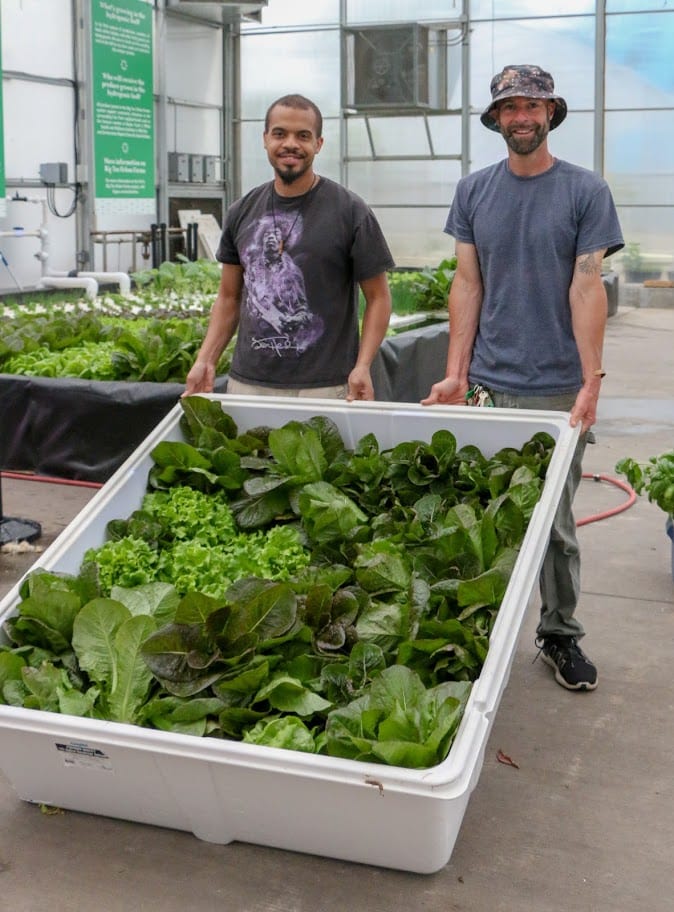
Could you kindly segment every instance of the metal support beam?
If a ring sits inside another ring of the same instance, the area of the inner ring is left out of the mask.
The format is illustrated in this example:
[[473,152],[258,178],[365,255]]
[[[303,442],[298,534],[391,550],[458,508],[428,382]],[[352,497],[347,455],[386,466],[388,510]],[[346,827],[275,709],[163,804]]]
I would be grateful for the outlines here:
[[165,9],[167,0],[161,0],[155,13],[155,38],[154,47],[156,55],[156,63],[155,67],[156,77],[155,94],[156,104],[155,145],[157,193],[157,217],[159,223],[169,224],[168,179],[168,138],[167,85],[166,81],[167,63],[167,26]]
[[80,186],[80,193],[76,216],[76,258],[78,268],[86,268],[94,262],[94,251],[90,233],[96,229],[93,193],[93,131],[92,127],[93,107],[91,80],[92,63],[91,56],[91,12],[89,0],[73,0],[72,9],[73,16],[74,66],[76,90],[75,95],[75,128],[77,136],[78,158],[75,162],[75,180]]
[[594,170],[603,176],[604,170],[605,114],[605,73],[606,51],[606,21],[605,0],[596,0],[595,11],[595,56],[594,127],[594,150],[593,154]]
[[239,151],[241,147],[241,90],[239,74],[240,47],[239,36],[240,30],[239,23],[226,26],[223,30],[223,79],[222,136],[221,140],[222,158],[222,176],[224,183],[225,205],[226,209],[242,192],[242,183]]
[[471,111],[470,76],[470,0],[462,0],[462,15],[464,19],[464,34],[461,43],[461,95],[462,99],[461,130],[461,173],[464,177],[469,173],[471,160],[470,151],[470,121]]

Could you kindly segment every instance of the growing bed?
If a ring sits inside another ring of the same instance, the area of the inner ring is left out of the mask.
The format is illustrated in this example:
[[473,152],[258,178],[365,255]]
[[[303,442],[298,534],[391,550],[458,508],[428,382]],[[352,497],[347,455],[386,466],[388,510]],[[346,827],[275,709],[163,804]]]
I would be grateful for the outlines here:
[[[540,431],[556,440],[543,490],[532,516],[497,617],[483,668],[473,687],[459,730],[446,760],[432,768],[416,770],[236,742],[204,738],[0,705],[3,745],[0,766],[19,796],[26,800],[189,831],[200,838],[220,843],[238,840],[422,873],[436,871],[449,861],[472,789],[477,783],[491,726],[510,672],[522,620],[535,583],[578,432],[570,428],[566,414],[545,412],[371,403],[340,403],[324,400],[276,400],[214,395],[242,430],[320,415],[332,418],[349,448],[371,432],[383,447],[412,439],[429,441],[436,431],[450,428],[460,446],[473,444],[488,457],[504,447],[519,447]],[[75,575],[88,548],[104,543],[108,521],[128,515],[141,504],[152,462],[150,453],[159,442],[181,440],[180,407],[176,405],[38,561],[37,567]],[[20,596],[18,585],[0,605],[0,619],[15,614]]]

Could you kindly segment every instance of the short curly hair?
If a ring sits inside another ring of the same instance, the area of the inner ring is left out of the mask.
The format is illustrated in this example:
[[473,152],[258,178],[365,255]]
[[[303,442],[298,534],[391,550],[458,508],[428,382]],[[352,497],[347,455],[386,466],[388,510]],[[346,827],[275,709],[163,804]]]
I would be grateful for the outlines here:
[[269,131],[270,117],[272,111],[275,107],[280,106],[304,110],[309,110],[313,111],[316,122],[316,130],[317,138],[322,137],[322,132],[323,120],[321,111],[315,103],[301,94],[289,94],[276,99],[269,107],[265,115],[265,133]]

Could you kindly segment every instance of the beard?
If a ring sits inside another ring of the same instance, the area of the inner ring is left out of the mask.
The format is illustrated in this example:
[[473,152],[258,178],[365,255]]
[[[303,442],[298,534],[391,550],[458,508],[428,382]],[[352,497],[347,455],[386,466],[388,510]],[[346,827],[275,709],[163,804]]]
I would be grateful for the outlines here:
[[310,167],[310,163],[303,162],[300,167],[295,170],[292,169],[292,165],[289,169],[282,166],[274,166],[274,170],[282,182],[287,186],[291,185],[306,174]]
[[539,125],[535,125],[533,135],[526,137],[520,136],[514,132],[514,127],[511,131],[503,132],[504,138],[509,148],[514,152],[521,155],[526,155],[530,154],[540,147],[545,140],[549,132],[549,123]]

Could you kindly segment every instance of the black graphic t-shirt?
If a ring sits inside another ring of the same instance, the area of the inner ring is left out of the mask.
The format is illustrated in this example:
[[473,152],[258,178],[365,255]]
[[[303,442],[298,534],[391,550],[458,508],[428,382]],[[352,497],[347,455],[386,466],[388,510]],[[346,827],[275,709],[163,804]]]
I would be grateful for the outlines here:
[[278,197],[271,182],[256,188],[229,207],[217,255],[220,262],[242,266],[244,283],[240,321],[230,375],[238,381],[274,387],[307,388],[344,384],[358,356],[358,283],[393,268],[393,259],[375,215],[360,197],[325,177],[313,189],[300,197]]

